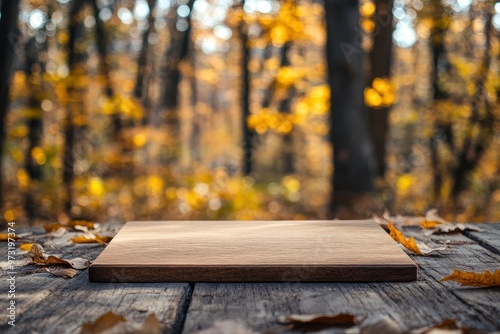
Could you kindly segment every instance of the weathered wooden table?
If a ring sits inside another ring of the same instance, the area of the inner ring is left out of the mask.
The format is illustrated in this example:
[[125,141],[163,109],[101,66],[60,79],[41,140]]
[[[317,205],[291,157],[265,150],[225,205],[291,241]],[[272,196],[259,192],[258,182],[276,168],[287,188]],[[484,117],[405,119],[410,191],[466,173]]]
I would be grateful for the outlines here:
[[[500,329],[500,287],[492,288],[461,287],[457,282],[438,283],[440,279],[458,269],[481,272],[485,270],[500,269],[500,224],[477,224],[484,232],[467,232],[460,234],[431,236],[435,243],[447,243],[451,247],[437,255],[425,257],[410,255],[419,266],[418,282],[405,283],[181,283],[89,283],[87,270],[81,271],[76,277],[65,279],[53,276],[34,266],[18,268],[15,283],[16,327],[7,325],[8,292],[9,288],[6,275],[7,243],[1,242],[4,274],[0,283],[2,318],[0,333],[78,333],[83,323],[93,322],[101,315],[110,310],[136,322],[142,322],[147,314],[154,312],[161,323],[165,333],[190,333],[210,327],[217,320],[236,319],[258,332],[280,326],[280,319],[291,314],[341,313],[345,312],[357,315],[388,315],[406,331],[434,324],[445,319],[457,319],[470,328],[492,331]],[[48,254],[60,253],[66,258],[82,256],[93,260],[105,247],[97,244],[74,245],[68,241],[76,232],[57,237],[48,236],[38,229],[30,229],[29,233],[38,234]],[[427,239],[418,227],[406,227],[403,232],[423,240]],[[116,233],[119,227],[107,225],[107,233]],[[17,264],[27,263],[19,251]]]

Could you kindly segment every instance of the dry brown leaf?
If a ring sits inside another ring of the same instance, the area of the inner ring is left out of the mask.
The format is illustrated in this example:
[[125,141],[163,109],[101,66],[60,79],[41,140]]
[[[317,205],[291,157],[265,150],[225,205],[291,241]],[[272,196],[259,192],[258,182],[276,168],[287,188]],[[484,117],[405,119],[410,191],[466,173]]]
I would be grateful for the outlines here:
[[46,271],[56,276],[66,278],[71,278],[77,275],[78,271],[72,268],[58,269],[50,269],[46,268]]
[[17,236],[9,237],[8,233],[0,233],[0,241],[8,241],[10,239],[17,240],[18,238]]
[[109,236],[104,236],[96,234],[90,234],[86,235],[83,235],[75,237],[70,239],[73,243],[95,243],[106,244],[111,241],[113,237]]
[[472,231],[480,232],[484,231],[480,228],[475,226],[471,226],[470,224],[456,223],[458,224],[443,224],[438,226],[435,230],[427,232],[426,235],[439,234],[447,234],[463,232],[467,230]]
[[63,236],[63,235],[67,233],[67,229],[63,227],[61,227],[56,230],[51,232],[50,231],[50,235],[54,237],[59,238]]
[[463,326],[459,321],[452,319],[447,319],[437,324],[430,326],[414,330],[409,333],[412,334],[474,334],[485,333],[480,331],[471,330]]
[[90,229],[94,229],[95,228],[95,224],[93,222],[81,220],[75,220],[64,224],[62,223],[56,223],[48,224],[43,226],[46,232],[48,233],[56,231],[61,228],[65,228],[79,226],[84,226]]
[[19,249],[27,252],[31,251],[33,244],[34,243],[24,243],[19,246]]
[[194,334],[260,334],[254,331],[246,325],[240,322],[233,320],[224,320],[222,321],[217,321],[213,323],[211,327],[206,329],[194,332]]
[[429,221],[439,224],[448,224],[449,222],[444,219],[437,214],[437,209],[434,208],[427,211],[425,217],[426,220]]
[[377,334],[381,333],[388,334],[399,334],[403,332],[400,327],[396,322],[386,315],[380,316],[376,316],[370,317],[362,321],[360,324],[345,331],[345,334]]
[[388,226],[390,231],[390,235],[393,239],[401,244],[406,248],[411,251],[417,254],[425,256],[430,254],[436,251],[444,250],[448,247],[445,246],[434,248],[429,247],[429,246],[422,242],[416,242],[414,237],[406,238],[404,234],[395,228],[391,222],[388,222]]
[[351,326],[357,324],[357,317],[350,314],[341,313],[339,314],[330,315],[324,314],[298,315],[296,314],[288,316],[286,319],[288,322],[294,325],[294,327],[315,326]]
[[87,323],[83,325],[81,329],[80,334],[98,334],[111,329],[117,325],[122,322],[126,322],[126,320],[123,316],[112,313],[114,312],[109,311],[98,318],[95,322],[91,323]]
[[70,267],[75,269],[79,269],[79,270],[87,268],[91,264],[88,260],[81,258],[77,258],[68,260],[66,259],[62,259],[58,257],[53,255],[49,255],[45,254],[42,246],[35,243],[32,247],[28,254],[31,256],[33,263],[39,265],[52,266],[56,265],[59,266]]
[[454,281],[459,283],[463,286],[476,286],[489,287],[500,286],[500,270],[496,270],[492,273],[487,270],[483,273],[469,272],[459,270],[455,270],[453,273],[441,279],[440,282],[449,281]]
[[94,323],[84,324],[81,329],[80,334],[133,334],[161,334],[161,327],[159,322],[154,313],[147,316],[143,323],[128,322],[123,316],[115,314],[110,311],[100,316]]

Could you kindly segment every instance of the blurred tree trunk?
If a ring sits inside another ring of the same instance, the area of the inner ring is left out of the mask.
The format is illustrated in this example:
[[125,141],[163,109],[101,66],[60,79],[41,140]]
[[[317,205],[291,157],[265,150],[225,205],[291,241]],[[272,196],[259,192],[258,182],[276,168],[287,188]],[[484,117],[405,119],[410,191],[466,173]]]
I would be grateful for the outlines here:
[[[64,205],[64,209],[70,216],[72,205],[75,156],[74,148],[75,144],[75,128],[74,117],[79,113],[81,106],[77,100],[74,83],[69,83],[67,87],[67,93],[68,99],[66,107],[66,116],[64,128],[65,139],[64,150],[63,181],[65,192]],[[82,70],[82,55],[78,41],[82,38],[84,29],[81,14],[86,0],[74,0],[71,5],[69,16],[69,27],[68,56],[67,61],[70,72],[70,76],[77,76]]]
[[140,54],[137,61],[137,65],[138,69],[137,71],[136,82],[134,90],[134,95],[136,98],[141,100],[143,106],[146,110],[146,113],[143,117],[143,124],[147,124],[149,121],[149,110],[150,106],[149,101],[148,85],[145,83],[146,79],[146,74],[148,71],[148,55],[150,47],[149,38],[153,30],[155,18],[153,13],[156,6],[157,0],[148,0],[149,11],[148,18],[148,27],[143,34],[142,39],[142,46]]
[[[189,15],[185,18],[180,17],[177,13],[178,5],[173,8],[174,14],[170,28],[170,43],[166,53],[166,74],[164,84],[164,95],[163,104],[171,113],[173,123],[178,122],[178,115],[176,115],[176,110],[178,106],[178,88],[180,81],[180,72],[179,63],[187,57],[189,49],[189,43],[191,36],[191,12],[194,4],[194,0],[189,0],[188,4],[187,4],[190,11]],[[178,29],[182,20],[185,20],[187,24],[187,28],[182,31]]]
[[[100,10],[98,4],[98,0],[90,0],[94,13],[95,23],[95,35],[96,43],[100,59],[100,71],[103,76],[106,84],[105,91],[106,96],[110,99],[114,96],[114,91],[110,74],[111,72],[108,56],[108,50],[109,42],[108,37],[106,33],[104,22],[100,19],[99,14]],[[119,112],[115,112],[112,117],[113,128],[112,131],[115,138],[119,133],[122,127],[121,117]]]
[[[243,175],[248,175],[252,172],[253,166],[253,140],[255,135],[253,130],[248,127],[248,118],[250,115],[250,88],[251,90],[250,81],[250,73],[248,66],[250,59],[250,49],[248,43],[248,27],[244,21],[242,20],[239,27],[242,53],[241,51],[241,98],[242,114],[242,134],[243,156],[242,171]],[[241,7],[243,8],[245,1],[243,1]]]
[[[485,37],[484,56],[481,64],[478,69],[475,84],[475,95],[473,96],[471,106],[472,112],[466,132],[464,145],[458,157],[458,164],[454,171],[453,176],[454,181],[451,192],[455,202],[456,202],[460,193],[465,187],[467,174],[477,166],[491,139],[494,133],[495,115],[489,103],[485,85],[488,74],[490,70],[491,60],[491,44],[493,26],[492,25],[492,11],[486,13],[484,33]],[[479,128],[479,135],[474,135],[474,128]]]
[[[41,179],[42,173],[41,167],[36,160],[34,156],[34,149],[41,146],[43,127],[43,111],[41,107],[42,69],[43,67],[39,58],[39,49],[35,37],[31,37],[25,45],[26,75],[29,81],[28,86],[29,93],[28,102],[28,113],[26,117],[26,123],[28,127],[28,148],[26,152],[25,164],[27,173],[32,181]],[[37,216],[37,206],[35,202],[34,195],[31,190],[33,185],[30,182],[30,189],[27,191],[25,199],[25,210],[29,218],[33,218]]]
[[[375,0],[376,9],[375,14],[375,21],[376,27],[373,36],[373,47],[369,55],[371,65],[368,80],[370,86],[375,78],[391,78],[392,52],[393,14],[392,16],[393,0]],[[385,176],[386,166],[385,156],[386,154],[386,138],[389,130],[388,121],[388,116],[390,111],[390,107],[384,107],[376,109],[368,107],[369,121],[373,142],[376,161],[376,176],[381,177]]]
[[[293,128],[289,132],[283,135],[283,170],[284,174],[291,174],[295,172],[294,163],[294,158],[293,135],[292,137]],[[292,99],[295,94],[295,90],[293,85],[289,87],[285,97],[281,102],[279,108],[279,112],[286,114],[290,113]],[[287,42],[281,49],[281,62],[280,66],[283,67],[290,66],[290,62],[288,54],[292,46],[291,42]]]
[[331,92],[330,132],[329,136],[333,147],[333,164],[334,168],[332,180],[333,195],[331,203],[330,211],[331,215],[342,207],[351,207],[355,203],[370,197],[374,189],[375,159],[367,122],[364,113],[363,91],[364,87],[363,64],[364,53],[361,47],[361,37],[359,33],[359,13],[357,0],[326,0],[325,5],[327,36],[326,52],[328,67],[328,80]]
[[19,36],[18,33],[17,25],[20,1],[18,0],[4,0],[1,2],[0,35],[0,46],[2,50],[0,53],[0,203],[3,203],[3,194],[2,190],[3,180],[3,170],[2,166],[3,156],[3,148],[5,143],[6,133],[5,122],[9,104],[10,77],[12,69],[13,61],[16,55],[15,54],[17,42]]

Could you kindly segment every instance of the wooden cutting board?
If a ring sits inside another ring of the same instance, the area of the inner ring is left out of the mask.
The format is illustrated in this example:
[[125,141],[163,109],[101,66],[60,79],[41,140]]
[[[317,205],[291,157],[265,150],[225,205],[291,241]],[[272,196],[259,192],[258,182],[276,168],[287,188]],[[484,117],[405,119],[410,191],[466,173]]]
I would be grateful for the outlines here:
[[89,268],[89,279],[93,282],[286,282],[363,282],[386,281],[412,281],[417,279],[417,266],[375,221],[361,221],[162,221],[128,222],[119,232]]

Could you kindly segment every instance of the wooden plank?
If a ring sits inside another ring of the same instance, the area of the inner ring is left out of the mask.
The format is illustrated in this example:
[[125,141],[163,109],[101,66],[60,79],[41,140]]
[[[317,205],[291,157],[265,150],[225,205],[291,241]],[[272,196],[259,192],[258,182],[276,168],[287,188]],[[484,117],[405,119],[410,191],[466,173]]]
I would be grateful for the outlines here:
[[[215,320],[238,319],[258,332],[281,325],[279,319],[292,313],[307,314],[347,312],[358,315],[390,315],[405,331],[429,325],[447,319],[458,319],[469,327],[491,331],[500,328],[500,290],[496,288],[467,288],[451,282],[439,283],[439,279],[450,273],[456,268],[481,271],[485,269],[494,267],[498,268],[500,257],[488,251],[476,243],[459,234],[431,237],[438,242],[448,241],[454,246],[440,255],[427,257],[411,256],[420,266],[418,281],[405,283],[370,283],[364,284],[342,283],[316,283],[288,284],[256,283],[250,284],[222,283],[214,284],[208,283],[196,284],[184,327],[183,334],[210,327]],[[406,231],[407,233],[424,239],[420,230]]]
[[414,263],[376,223],[371,221],[254,221],[250,222],[232,221],[197,221],[131,222],[127,223],[92,265],[89,272],[91,281],[104,282],[114,280],[133,282],[186,281],[193,282],[294,281],[415,281],[417,269]]
[[[34,266],[25,266],[29,261],[18,251],[16,255],[16,289],[15,293],[16,317],[14,332],[19,333],[78,333],[83,323],[95,321],[100,315],[108,311],[123,315],[128,319],[138,322],[142,322],[147,314],[154,312],[165,329],[164,333],[179,333],[183,324],[192,289],[188,283],[152,284],[102,283],[89,283],[88,278],[88,270],[80,271],[78,276],[67,280],[53,276]],[[68,240],[80,233],[70,232],[61,237],[55,238],[40,231],[36,237],[38,242],[44,244],[46,251],[50,254],[62,254],[64,258],[84,257],[89,260],[94,260],[104,247],[100,245],[85,244],[81,245],[71,244]],[[7,279],[1,279],[0,284],[0,290],[6,292],[0,298],[2,307],[6,307],[10,300],[7,298],[8,284]],[[0,332],[10,332],[6,317],[0,324]],[[106,225],[101,232],[113,232],[119,227]],[[7,268],[5,256],[0,263],[2,268]]]
[[473,225],[479,227],[484,230],[483,232],[465,231],[465,235],[471,239],[476,241],[482,246],[490,251],[500,255],[500,224],[484,223],[479,224],[475,224]]

